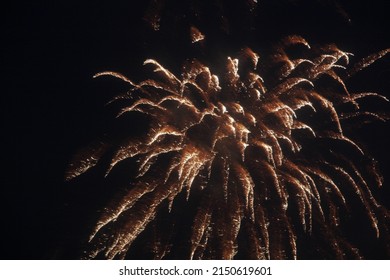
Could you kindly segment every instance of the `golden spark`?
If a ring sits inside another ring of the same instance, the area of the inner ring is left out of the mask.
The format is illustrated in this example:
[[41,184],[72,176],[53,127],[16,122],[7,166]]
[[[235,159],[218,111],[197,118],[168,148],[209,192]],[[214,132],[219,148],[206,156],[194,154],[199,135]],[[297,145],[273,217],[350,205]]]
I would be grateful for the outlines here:
[[[274,82],[268,82],[259,74],[263,70],[261,57],[249,48],[243,49],[237,58],[227,57],[225,69],[217,75],[197,59],[185,63],[181,75],[177,76],[151,58],[143,63],[153,68],[152,78],[137,83],[117,72],[101,72],[94,77],[113,76],[128,84],[129,92],[112,100],[126,103],[117,114],[119,118],[131,112],[138,112],[151,118],[145,138],[127,140],[117,147],[108,148],[106,142],[96,145],[77,156],[66,173],[68,180],[79,176],[100,163],[103,156],[111,156],[106,175],[110,174],[119,163],[132,159],[138,162],[138,175],[129,183],[125,194],[117,197],[105,208],[90,236],[91,247],[86,257],[125,258],[137,238],[149,228],[154,227],[158,231],[161,224],[158,220],[161,212],[168,213],[163,223],[171,224],[171,230],[148,240],[153,257],[159,259],[166,257],[175,247],[176,237],[182,234],[172,213],[187,211],[186,205],[175,202],[182,193],[187,201],[192,200],[196,209],[188,226],[189,240],[179,248],[188,259],[233,259],[238,252],[251,259],[276,259],[297,258],[300,249],[297,245],[298,231],[311,236],[315,228],[320,229],[327,238],[335,258],[348,256],[361,257],[358,249],[337,233],[343,216],[348,210],[350,197],[356,198],[366,214],[360,218],[368,220],[376,237],[388,230],[386,224],[378,220],[389,217],[371,194],[371,188],[382,184],[382,179],[372,158],[368,164],[356,164],[352,158],[367,158],[362,148],[344,133],[344,122],[361,118],[388,119],[384,114],[360,111],[359,101],[368,96],[387,100],[384,96],[374,93],[350,93],[346,85],[346,77],[367,66],[390,51],[386,50],[366,58],[348,70],[350,55],[333,45],[313,49],[301,36],[290,36],[282,41],[269,58]],[[304,55],[300,58],[290,58],[287,51],[292,46],[302,47]],[[332,82],[325,87],[320,84],[321,77],[328,77]],[[346,105],[351,109],[340,112]]]

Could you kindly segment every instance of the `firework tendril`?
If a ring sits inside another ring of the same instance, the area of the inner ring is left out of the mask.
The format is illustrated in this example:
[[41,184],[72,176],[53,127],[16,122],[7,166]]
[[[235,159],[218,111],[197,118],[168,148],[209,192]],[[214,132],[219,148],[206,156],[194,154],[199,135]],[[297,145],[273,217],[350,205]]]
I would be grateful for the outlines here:
[[[170,224],[164,232],[147,240],[153,258],[161,259],[180,247],[187,259],[234,259],[238,252],[247,259],[276,259],[297,258],[300,249],[297,245],[297,239],[321,229],[328,241],[334,258],[361,257],[358,248],[338,234],[343,215],[349,211],[349,199],[357,200],[365,214],[359,219],[367,219],[376,237],[387,232],[387,224],[380,221],[388,219],[387,213],[372,196],[371,189],[382,185],[382,178],[373,159],[366,155],[362,148],[344,133],[344,123],[368,119],[386,121],[387,115],[359,110],[359,102],[368,97],[388,101],[385,97],[372,92],[349,93],[346,83],[348,77],[388,53],[390,49],[374,54],[348,68],[350,55],[333,45],[313,48],[303,37],[291,36],[282,41],[266,59],[272,74],[269,82],[262,78],[262,58],[249,48],[243,49],[235,58],[227,57],[224,69],[216,74],[198,60],[186,61],[179,77],[151,58],[143,63],[152,68],[151,78],[140,82],[135,82],[117,72],[101,72],[94,77],[112,76],[128,84],[130,91],[113,99],[124,104],[117,114],[119,118],[134,111],[146,115],[150,120],[147,134],[141,139],[128,139],[116,147],[103,143],[81,153],[71,165],[67,173],[68,180],[79,176],[101,162],[103,157],[111,157],[105,175],[110,174],[119,163],[132,159],[138,162],[137,176],[127,183],[126,193],[113,199],[104,210],[90,236],[91,247],[85,257],[124,258],[132,249],[132,245],[142,233],[151,228],[158,232],[162,223]],[[172,214],[187,211],[186,205],[178,202],[183,195],[196,208],[186,230],[176,225],[181,222]],[[287,49],[298,46],[303,49],[301,58],[290,58]],[[179,247],[174,245],[180,235],[190,237]],[[326,86],[321,85],[322,78],[331,80]],[[365,164],[358,164],[351,158],[356,158]],[[164,221],[159,221],[160,213],[164,213]]]

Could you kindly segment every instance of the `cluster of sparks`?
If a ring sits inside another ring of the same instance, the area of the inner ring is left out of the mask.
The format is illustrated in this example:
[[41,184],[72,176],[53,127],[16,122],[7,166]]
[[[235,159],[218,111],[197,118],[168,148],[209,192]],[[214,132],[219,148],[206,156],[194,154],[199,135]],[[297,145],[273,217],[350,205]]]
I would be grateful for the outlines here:
[[[335,233],[340,224],[340,216],[348,210],[348,194],[352,193],[364,210],[366,216],[376,236],[380,236],[383,227],[378,220],[380,206],[370,191],[371,185],[381,186],[382,178],[377,171],[373,160],[363,166],[357,166],[344,151],[354,151],[358,157],[366,157],[361,147],[343,133],[343,122],[362,117],[384,120],[384,116],[371,112],[364,112],[359,109],[359,101],[368,96],[387,100],[377,93],[349,93],[344,79],[389,52],[385,50],[369,57],[347,70],[350,54],[330,45],[320,48],[311,48],[306,40],[298,36],[290,36],[282,41],[269,58],[277,83],[267,83],[260,75],[261,58],[249,48],[243,49],[237,58],[227,58],[225,69],[215,74],[205,65],[195,59],[186,63],[180,76],[175,75],[154,60],[149,59],[144,62],[153,68],[153,77],[137,83],[116,72],[102,72],[95,76],[113,76],[127,83],[130,88],[128,92],[113,99],[126,103],[118,113],[118,118],[132,111],[147,115],[151,122],[144,139],[128,139],[115,149],[107,169],[107,175],[120,163],[130,159],[138,161],[138,174],[129,184],[126,194],[113,200],[102,214],[90,236],[91,248],[86,257],[125,258],[135,240],[154,223],[161,211],[186,211],[185,205],[175,206],[175,199],[183,193],[188,201],[194,196],[196,210],[191,221],[188,243],[181,248],[189,259],[233,259],[241,249],[247,259],[274,259],[297,258],[298,252],[297,244],[298,230],[310,235],[316,225],[324,231],[335,257],[342,258],[348,253],[360,258],[358,249]],[[97,164],[107,152],[104,144],[82,154],[81,160],[72,163],[66,179],[76,178]],[[169,254],[175,242],[174,229],[169,237],[150,241],[154,258],[161,259]],[[286,50],[294,45],[304,49],[305,57],[291,59]],[[316,86],[321,77],[328,77],[334,82],[332,87]],[[342,113],[337,110],[346,104],[354,109]],[[240,237],[246,240],[244,245],[238,243]],[[168,221],[174,225],[177,221]]]

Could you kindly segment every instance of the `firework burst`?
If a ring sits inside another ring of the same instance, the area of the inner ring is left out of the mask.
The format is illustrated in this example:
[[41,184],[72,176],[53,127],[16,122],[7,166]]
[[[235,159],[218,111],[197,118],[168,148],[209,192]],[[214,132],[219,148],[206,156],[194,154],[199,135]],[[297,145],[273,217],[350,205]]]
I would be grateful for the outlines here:
[[[113,76],[127,83],[131,90],[111,101],[123,103],[117,117],[136,112],[146,115],[150,121],[147,134],[140,139],[129,139],[114,147],[104,143],[81,153],[71,165],[67,175],[68,180],[79,176],[109,157],[106,174],[110,174],[119,164],[131,160],[136,160],[138,165],[137,175],[128,185],[125,194],[115,197],[104,210],[90,236],[91,247],[86,257],[123,258],[132,250],[132,245],[145,231],[158,231],[147,242],[153,258],[162,259],[175,250],[181,250],[187,259],[233,259],[239,252],[244,258],[263,259],[297,258],[300,249],[296,241],[304,235],[312,235],[314,231],[322,231],[335,258],[361,257],[359,251],[339,233],[343,215],[350,211],[350,200],[357,201],[365,214],[360,219],[366,219],[377,237],[387,231],[386,212],[376,201],[369,189],[382,184],[382,178],[376,168],[374,160],[368,158],[359,145],[344,134],[343,123],[358,119],[386,119],[385,115],[359,110],[360,99],[369,97],[387,100],[377,93],[350,93],[345,83],[346,78],[390,51],[386,50],[369,57],[347,70],[350,54],[330,45],[314,49],[301,37],[291,36],[283,40],[268,59],[268,74],[270,82],[261,78],[263,69],[259,55],[248,48],[242,50],[237,58],[227,58],[225,69],[213,74],[209,67],[196,60],[185,62],[181,76],[174,75],[155,60],[149,59],[144,63],[153,69],[152,78],[137,83],[116,72],[101,72],[94,77]],[[184,230],[178,214],[189,211],[189,206],[180,202],[182,196],[195,208]],[[292,58],[287,54],[290,47],[299,47],[303,50],[301,58]],[[352,158],[358,159],[367,163],[357,165]],[[177,245],[178,236],[187,240]],[[329,78],[325,86],[322,81]]]

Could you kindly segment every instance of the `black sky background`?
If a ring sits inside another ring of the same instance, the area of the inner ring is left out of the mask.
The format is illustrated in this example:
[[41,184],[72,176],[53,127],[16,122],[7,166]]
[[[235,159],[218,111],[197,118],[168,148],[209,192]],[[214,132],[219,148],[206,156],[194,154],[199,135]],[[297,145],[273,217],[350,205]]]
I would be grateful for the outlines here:
[[[102,192],[100,184],[82,188],[81,183],[72,185],[64,183],[64,171],[73,153],[90,142],[109,125],[104,104],[122,89],[117,84],[91,79],[98,71],[113,70],[123,73],[130,77],[139,77],[143,61],[147,58],[155,58],[172,70],[179,69],[184,59],[200,54],[189,49],[186,41],[163,29],[160,33],[152,32],[142,19],[148,1],[70,3],[65,1],[35,1],[31,2],[14,2],[3,9],[2,26],[1,63],[3,71],[1,97],[2,129],[2,158],[1,187],[2,213],[1,232],[3,236],[0,259],[36,259],[75,258],[81,237],[86,231],[84,225],[90,223],[94,209],[99,202],[93,202],[95,192]],[[244,45],[259,49],[288,34],[298,34],[315,43],[335,42],[342,50],[350,51],[360,57],[390,47],[389,19],[390,2],[385,0],[360,1],[344,0],[338,2],[344,10],[337,9],[336,1],[285,0],[281,1],[260,1],[255,30],[242,30],[238,28],[241,17],[232,16],[232,29],[230,35],[218,33],[218,28],[213,27],[214,19],[210,18],[208,42],[209,52],[203,55],[205,59],[217,60],[232,54]],[[390,195],[389,124],[380,123],[367,126],[359,135],[371,155],[378,160],[386,181],[383,189],[375,192],[378,199],[390,209]],[[351,89],[374,91],[390,97],[390,58],[386,57],[350,79]],[[366,250],[369,258],[383,258],[374,245]],[[363,234],[359,242],[365,242]]]

